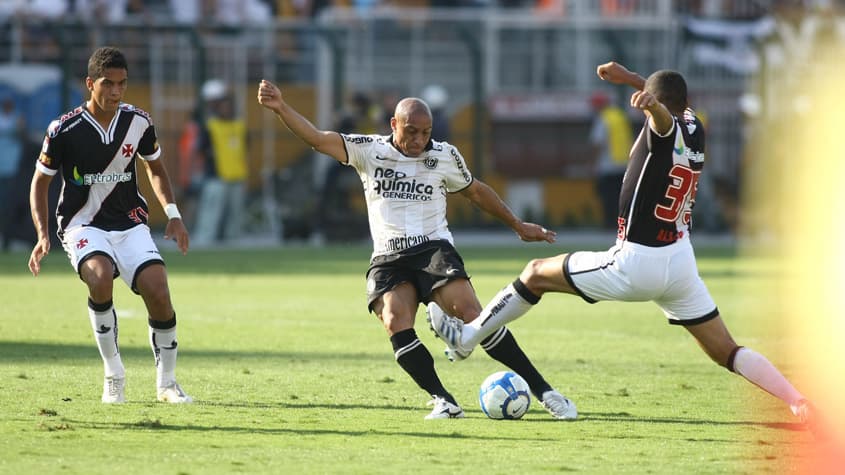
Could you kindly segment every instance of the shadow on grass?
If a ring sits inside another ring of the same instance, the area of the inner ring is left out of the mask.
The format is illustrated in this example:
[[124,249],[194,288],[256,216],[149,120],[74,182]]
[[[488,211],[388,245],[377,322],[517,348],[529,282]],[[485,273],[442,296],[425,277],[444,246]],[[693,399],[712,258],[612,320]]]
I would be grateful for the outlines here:
[[[615,413],[581,412],[578,419],[574,421],[562,421],[551,418],[531,419],[530,423],[549,423],[564,424],[581,423],[593,421],[606,422],[629,422],[655,424],[670,424],[724,426],[752,426],[791,431],[803,431],[807,429],[803,423],[744,421],[721,421],[687,418],[643,417],[638,417],[626,412]],[[280,402],[276,403],[256,402],[228,402],[196,401],[203,406],[234,408],[287,409],[314,409],[337,410],[364,409],[395,410],[409,411],[407,406],[360,404],[324,404]],[[483,414],[479,410],[477,414]]]
[[[333,352],[236,351],[190,349],[182,351],[180,347],[179,357],[181,361],[200,359],[223,359],[230,360],[253,359],[278,359],[295,360],[299,362],[305,362],[313,360],[372,361],[391,361],[389,354]],[[53,343],[47,342],[30,342],[0,341],[0,357],[6,362],[20,362],[36,360],[53,360],[58,362],[75,363],[78,359],[87,361],[99,355],[93,341],[90,345]],[[123,358],[152,358],[152,353],[150,347],[127,347],[121,346],[120,353]]]
[[[492,436],[464,433],[453,430],[446,432],[435,432],[443,429],[444,425],[433,423],[431,432],[371,429],[365,430],[353,430],[271,427],[253,427],[189,424],[168,424],[157,420],[144,419],[138,422],[102,422],[62,418],[61,422],[67,424],[74,429],[111,430],[123,432],[129,430],[153,430],[206,433],[211,432],[280,435],[289,434],[299,436],[383,436],[392,437],[401,436],[405,437],[456,439],[499,441],[524,441],[524,437]],[[558,438],[532,438],[531,441],[546,442],[559,442]]]
[[[200,424],[169,424],[157,419],[144,418],[136,422],[106,422],[66,418],[61,418],[61,422],[75,429],[111,430],[118,431],[136,430],[149,431],[191,431],[199,433],[217,432],[278,435],[289,434],[300,436],[308,435],[327,436],[337,435],[344,436],[403,436],[408,437],[504,441],[523,441],[524,437],[493,436],[464,433],[455,430],[447,432],[435,432],[445,426],[436,424],[431,425],[433,432],[390,430],[381,429],[353,430],[303,428],[287,427],[206,425]],[[636,417],[626,413],[584,413],[582,418],[577,421],[562,422],[551,419],[530,419],[528,423],[554,423],[564,425],[575,423],[588,423],[592,421],[611,422],[630,422],[652,424],[671,424],[725,426],[752,426],[797,432],[806,430],[801,423],[774,423],[754,421],[719,421],[684,418]],[[197,401],[193,407],[234,407],[288,410],[332,410],[347,411],[351,409],[364,410],[396,410],[406,412],[416,409],[403,406],[391,405],[276,403],[259,402],[247,403],[220,403]],[[651,435],[638,436],[628,433],[616,436],[605,434],[605,438],[634,438],[649,439]],[[687,440],[723,442],[733,439],[691,439]],[[559,438],[538,438],[533,441],[559,442]],[[283,420],[279,420],[278,425],[289,424]]]
[[614,413],[601,413],[579,412],[579,421],[597,421],[612,422],[616,421],[627,422],[665,424],[700,425],[723,426],[750,426],[763,427],[771,429],[794,431],[802,431],[806,430],[806,426],[799,422],[790,423],[786,422],[735,421],[724,421],[697,419],[692,418],[638,417],[626,412]]

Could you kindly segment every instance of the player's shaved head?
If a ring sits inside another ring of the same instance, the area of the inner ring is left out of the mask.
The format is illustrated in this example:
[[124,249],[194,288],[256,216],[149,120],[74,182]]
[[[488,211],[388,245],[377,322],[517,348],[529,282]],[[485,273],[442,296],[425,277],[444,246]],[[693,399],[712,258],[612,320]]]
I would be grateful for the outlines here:
[[418,114],[425,114],[430,120],[432,117],[431,110],[427,104],[421,99],[413,97],[410,97],[400,100],[395,109],[394,116],[397,120],[401,120],[403,122],[407,122],[409,118]]
[[399,101],[394,111],[394,115],[391,119],[391,127],[393,132],[392,141],[393,145],[405,155],[411,157],[417,157],[424,151],[431,138],[432,116],[429,106],[420,98],[410,97]]

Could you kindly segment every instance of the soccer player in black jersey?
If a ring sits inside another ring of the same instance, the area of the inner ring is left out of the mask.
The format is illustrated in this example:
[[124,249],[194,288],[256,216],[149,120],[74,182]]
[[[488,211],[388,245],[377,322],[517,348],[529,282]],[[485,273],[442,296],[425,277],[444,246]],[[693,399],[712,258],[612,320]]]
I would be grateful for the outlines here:
[[97,344],[104,363],[105,378],[102,399],[104,403],[125,403],[125,373],[118,346],[118,321],[113,302],[113,280],[120,275],[133,291],[142,297],[149,313],[149,335],[157,369],[156,386],[158,401],[183,404],[192,401],[176,381],[175,372],[177,349],[175,312],[172,306],[164,263],[147,227],[148,207],[137,186],[136,157],[142,159],[155,194],[168,217],[164,238],[174,239],[183,254],[188,251],[189,237],[177,208],[152,121],[147,113],[121,101],[127,86],[128,68],[124,55],[117,48],[105,47],[96,50],[89,59],[86,83],[91,99],[49,124],[31,184],[30,205],[38,240],[29,258],[29,267],[34,276],[39,275],[41,261],[50,250],[48,223],[48,186],[54,176],[60,174],[63,181],[62,193],[56,210],[59,236],[74,268],[88,288],[88,311]]
[[[391,122],[392,134],[388,136],[339,133],[319,130],[286,103],[279,88],[268,81],[261,81],[258,91],[258,103],[272,111],[296,135],[315,149],[356,170],[363,183],[374,250],[367,275],[368,309],[378,316],[389,336],[397,362],[419,386],[433,397],[434,409],[425,419],[459,418],[464,416],[463,410],[442,384],[435,370],[432,356],[419,339],[413,327],[419,303],[435,302],[470,320],[481,312],[481,305],[471,285],[461,257],[455,249],[446,219],[447,193],[459,193],[482,209],[510,226],[522,240],[554,242],[555,233],[533,223],[524,222],[514,215],[492,188],[472,176],[457,148],[447,143],[431,140],[432,115],[428,105],[419,98],[405,98],[397,105]],[[576,406],[548,384],[523,352],[507,328],[500,328],[481,343],[487,353],[522,376],[545,409],[557,419],[573,419],[577,417]]]
[[597,73],[604,80],[636,88],[630,100],[631,105],[644,113],[646,121],[631,151],[620,197],[616,244],[606,252],[576,252],[530,261],[519,277],[496,296],[475,320],[466,324],[436,308],[430,311],[433,327],[453,351],[466,353],[501,326],[523,315],[547,292],[559,292],[577,295],[590,303],[606,300],[627,301],[653,301],[662,309],[670,324],[682,326],[690,332],[708,356],[716,363],[740,375],[788,404],[792,412],[813,427],[814,407],[765,357],[751,349],[737,345],[724,324],[717,308],[699,274],[688,234],[698,179],[704,163],[704,136],[701,124],[687,104],[687,88],[682,74],[666,70],[656,71],[647,80],[617,63],[611,62],[598,66]]

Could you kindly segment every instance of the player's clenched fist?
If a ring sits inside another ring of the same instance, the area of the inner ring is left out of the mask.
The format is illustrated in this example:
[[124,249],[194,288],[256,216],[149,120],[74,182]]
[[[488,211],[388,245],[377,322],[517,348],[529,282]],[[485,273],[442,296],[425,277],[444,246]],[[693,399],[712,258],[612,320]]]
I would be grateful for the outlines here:
[[280,89],[275,85],[269,81],[265,80],[261,80],[258,90],[257,97],[259,104],[272,111],[277,112],[282,104],[282,95]]
[[655,97],[651,93],[644,91],[637,91],[632,94],[630,103],[632,107],[643,110],[647,110],[658,104],[658,102]]
[[597,75],[602,79],[611,83],[620,84],[624,82],[627,76],[631,75],[631,72],[626,68],[620,64],[613,61],[602,64],[597,67]]

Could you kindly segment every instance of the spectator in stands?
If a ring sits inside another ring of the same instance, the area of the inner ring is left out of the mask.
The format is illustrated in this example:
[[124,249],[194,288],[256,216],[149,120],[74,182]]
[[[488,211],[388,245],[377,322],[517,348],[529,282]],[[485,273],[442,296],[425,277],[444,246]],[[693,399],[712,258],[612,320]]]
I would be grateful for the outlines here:
[[[320,161],[323,172],[322,183],[317,184],[320,190],[315,217],[314,228],[309,240],[312,245],[323,245],[327,238],[326,234],[330,231],[332,219],[331,215],[343,215],[353,212],[349,208],[349,200],[344,197],[343,190],[339,190],[343,176],[350,176],[357,181],[358,177],[347,167],[335,161],[330,162]],[[381,118],[381,112],[368,95],[362,92],[355,92],[350,97],[348,105],[341,113],[334,128],[340,133],[353,134],[375,134],[379,129],[377,121]]]
[[121,23],[126,20],[127,14],[128,0],[75,0],[73,6],[74,12],[80,20],[90,22],[96,25]]
[[378,134],[385,135],[390,135],[392,132],[390,121],[393,116],[393,112],[400,99],[400,93],[394,89],[389,89],[381,92],[380,117],[378,121]]
[[378,120],[379,112],[376,105],[373,104],[372,100],[368,94],[361,92],[356,92],[351,96],[348,106],[343,110],[337,123],[336,130],[342,133],[352,133],[369,134],[376,133],[379,125],[375,122]]
[[169,0],[169,5],[173,20],[178,23],[185,24],[196,24],[202,13],[201,0]]
[[636,8],[637,0],[601,0],[601,13],[605,16],[623,16],[632,14]]
[[449,142],[450,138],[450,123],[446,107],[448,100],[448,93],[440,84],[432,84],[422,89],[421,98],[427,102],[431,110],[433,122],[431,136],[433,140]]
[[[10,97],[4,97],[0,103],[0,232],[2,232],[2,250],[8,250],[11,238],[15,233],[15,220],[13,219],[20,204],[26,202],[26,189],[17,185],[23,146],[24,123],[22,118],[16,110],[14,99]],[[18,196],[19,191],[23,193],[23,197]]]
[[615,228],[619,206],[619,199],[620,189],[627,165],[629,152],[633,143],[632,128],[625,111],[611,102],[610,96],[606,92],[598,91],[592,94],[590,101],[594,116],[590,134],[590,141],[595,165],[596,189],[601,202],[602,210],[602,227]]
[[547,16],[567,16],[567,4],[562,0],[537,0],[535,6],[535,10],[538,15]]
[[183,220],[188,226],[193,226],[196,220],[196,209],[205,176],[205,163],[198,154],[203,118],[202,107],[198,104],[191,113],[190,117],[184,124],[180,133],[178,143],[178,172],[176,182],[181,199]]
[[[12,15],[23,18],[24,27],[21,31],[21,48],[24,61],[33,62],[49,62],[56,61],[60,56],[61,49],[54,24],[65,16],[69,9],[68,0],[31,0],[11,3],[18,3],[9,10]],[[0,1],[0,5],[6,2]]]
[[273,16],[271,7],[262,0],[217,0],[216,4],[215,21],[220,24],[233,27],[242,26],[246,24],[256,24],[269,22]]
[[197,214],[197,221],[194,232],[194,243],[199,246],[208,245],[218,242],[222,238],[228,240],[237,238],[241,232],[245,204],[246,184],[248,173],[245,120],[236,116],[234,99],[228,85],[220,79],[211,79],[202,86],[202,96],[206,106],[206,118],[200,133],[197,158],[205,162],[205,174]]

